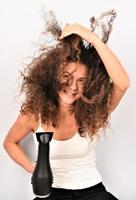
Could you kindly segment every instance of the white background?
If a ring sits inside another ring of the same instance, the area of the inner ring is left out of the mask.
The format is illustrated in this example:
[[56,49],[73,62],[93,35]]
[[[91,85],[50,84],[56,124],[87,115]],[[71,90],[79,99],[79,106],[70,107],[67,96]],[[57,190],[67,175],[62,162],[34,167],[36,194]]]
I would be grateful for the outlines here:
[[[89,17],[93,16],[97,16],[102,12],[113,8],[117,11],[118,15],[114,22],[113,31],[110,36],[109,42],[109,46],[121,61],[129,75],[131,82],[131,86],[128,90],[117,108],[112,114],[111,124],[112,130],[108,130],[110,135],[107,141],[103,137],[97,147],[96,152],[98,169],[103,179],[103,182],[107,189],[121,200],[135,200],[136,198],[136,145],[136,131],[135,127],[136,121],[136,108],[135,104],[136,100],[136,64],[134,55],[136,51],[136,42],[135,38],[136,34],[136,25],[135,21],[136,17],[135,5],[135,1],[131,0],[105,0],[101,1],[97,0],[93,1],[89,0],[71,0],[67,1],[61,0],[50,0],[49,2],[40,0],[25,0],[21,1],[17,0],[3,0],[0,4],[0,87],[0,141],[1,145],[0,158],[0,200],[7,200],[11,199],[18,200],[29,200],[34,198],[32,191],[30,179],[31,175],[27,173],[24,169],[19,166],[8,157],[2,146],[3,140],[12,124],[19,113],[20,105],[16,100],[19,73],[24,67],[24,63],[28,61],[28,57],[32,56],[36,48],[35,42],[37,43],[44,24],[42,10],[43,5],[47,8],[55,11],[59,21],[63,23],[67,22],[71,23],[78,22],[85,26],[88,26]],[[21,143],[21,144],[25,151],[32,160],[35,159],[35,150],[31,134]]]

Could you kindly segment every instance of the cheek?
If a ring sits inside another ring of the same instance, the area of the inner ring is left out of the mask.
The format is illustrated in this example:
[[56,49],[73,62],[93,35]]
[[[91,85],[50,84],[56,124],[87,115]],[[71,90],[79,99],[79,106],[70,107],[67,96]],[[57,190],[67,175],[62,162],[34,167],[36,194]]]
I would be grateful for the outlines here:
[[78,84],[78,90],[79,92],[83,92],[84,88],[84,85],[82,84]]

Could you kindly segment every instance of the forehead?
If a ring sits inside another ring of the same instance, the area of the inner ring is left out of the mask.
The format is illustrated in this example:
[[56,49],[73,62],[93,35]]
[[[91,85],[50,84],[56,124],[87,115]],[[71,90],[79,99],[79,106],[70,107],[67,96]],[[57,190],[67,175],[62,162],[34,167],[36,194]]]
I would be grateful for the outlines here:
[[64,70],[65,71],[66,71],[73,74],[73,75],[85,77],[87,76],[88,72],[87,66],[81,63],[73,62],[68,63],[65,67]]

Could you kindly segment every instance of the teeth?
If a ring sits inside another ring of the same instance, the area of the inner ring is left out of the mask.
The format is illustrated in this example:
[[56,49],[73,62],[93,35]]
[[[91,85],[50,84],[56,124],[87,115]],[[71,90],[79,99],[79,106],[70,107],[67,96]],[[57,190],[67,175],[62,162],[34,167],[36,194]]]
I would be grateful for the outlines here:
[[75,94],[76,93],[68,92],[70,91],[65,91],[65,93],[73,97]]

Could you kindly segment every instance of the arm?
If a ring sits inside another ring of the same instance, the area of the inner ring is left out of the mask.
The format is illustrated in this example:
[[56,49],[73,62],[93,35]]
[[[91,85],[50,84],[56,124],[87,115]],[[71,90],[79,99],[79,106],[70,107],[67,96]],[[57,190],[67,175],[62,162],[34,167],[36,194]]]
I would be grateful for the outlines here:
[[27,156],[24,152],[19,143],[23,140],[24,137],[28,135],[32,130],[33,132],[33,126],[34,120],[32,120],[32,117],[25,115],[20,113],[20,114],[15,122],[10,129],[4,141],[3,145],[5,149],[9,155],[12,159],[13,160],[22,167],[29,172],[32,173],[34,168],[34,163],[33,163],[29,160]]
[[112,49],[109,49],[107,45],[101,41],[101,39],[94,33],[82,26],[76,23],[75,24],[69,25],[67,24],[64,28],[60,37],[60,39],[69,35],[73,33],[77,34],[89,43],[93,44],[94,47],[97,51],[102,60],[109,75],[113,83],[112,98],[111,104],[110,111],[111,112],[116,108],[121,99],[125,93],[127,89],[130,85],[130,81],[128,76],[125,70],[119,60],[111,50]]
[[93,45],[97,51],[101,58],[109,75],[111,79],[113,84],[112,93],[112,98],[110,108],[110,112],[113,112],[114,110],[117,106],[124,95],[126,91],[130,85],[130,81],[128,76],[125,70],[119,60],[115,55],[108,47],[106,44],[104,44],[96,35],[96,38],[93,43]]

